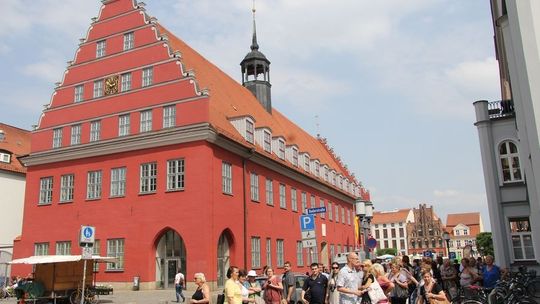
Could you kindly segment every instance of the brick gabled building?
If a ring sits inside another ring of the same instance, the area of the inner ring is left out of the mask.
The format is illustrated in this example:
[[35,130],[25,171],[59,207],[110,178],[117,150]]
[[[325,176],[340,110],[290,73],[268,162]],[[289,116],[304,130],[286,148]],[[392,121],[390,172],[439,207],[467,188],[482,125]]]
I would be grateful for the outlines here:
[[440,256],[446,255],[446,249],[442,235],[444,231],[444,226],[440,218],[436,215],[432,206],[428,206],[425,204],[419,204],[418,208],[413,209],[414,222],[408,223],[407,227],[409,246],[409,255],[414,255],[418,254],[421,255],[426,251],[430,251],[434,254]]
[[[356,198],[369,199],[369,194],[331,151],[323,139],[314,138],[271,106],[269,61],[259,50],[255,31],[250,51],[241,64],[242,85],[227,75],[148,15],[143,5],[134,0],[104,0],[103,5],[77,50],[32,136],[31,154],[23,160],[28,168],[23,230],[13,252],[16,258],[45,254],[80,254],[76,236],[81,224],[96,227],[95,254],[117,256],[120,262],[98,266],[97,281],[111,283],[116,287],[129,287],[134,276],[140,276],[141,288],[170,287],[178,267],[190,278],[195,272],[204,272],[213,286],[222,285],[227,267],[233,265],[259,270],[268,263],[279,269],[289,259],[295,271],[306,271],[311,260],[327,263],[333,254],[354,248],[353,207]],[[310,256],[302,245],[298,217],[307,207],[326,206],[328,211],[316,218],[317,248]],[[29,266],[18,266],[13,270],[26,275]]]

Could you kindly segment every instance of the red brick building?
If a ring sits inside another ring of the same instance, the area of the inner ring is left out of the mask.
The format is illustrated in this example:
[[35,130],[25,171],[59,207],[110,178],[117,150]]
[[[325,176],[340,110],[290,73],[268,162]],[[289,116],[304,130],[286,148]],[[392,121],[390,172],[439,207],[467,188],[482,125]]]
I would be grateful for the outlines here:
[[414,222],[409,222],[407,225],[407,237],[409,242],[408,253],[410,255],[414,255],[418,254],[421,255],[426,251],[430,251],[434,254],[440,256],[446,255],[445,241],[443,239],[444,226],[440,218],[436,215],[432,206],[428,206],[425,204],[419,204],[418,208],[413,209]]
[[[228,264],[259,270],[268,263],[278,268],[289,259],[296,271],[306,271],[311,260],[328,261],[335,253],[351,249],[354,244],[353,223],[355,198],[369,199],[369,194],[331,151],[323,139],[314,138],[271,106],[269,69],[270,61],[259,51],[255,31],[250,51],[241,63],[242,85],[227,75],[163,27],[134,0],[110,0],[105,2],[77,50],[32,136],[32,152],[24,161],[28,169],[22,235],[15,243],[14,258],[43,254],[81,254],[76,237],[81,224],[96,227],[96,254],[119,257],[119,263],[102,265],[97,268],[97,281],[113,283],[117,287],[130,286],[133,276],[140,276],[142,288],[169,287],[178,266],[190,278],[194,272],[203,272],[212,284],[221,285]],[[317,248],[310,257],[302,244],[298,219],[304,208],[325,206],[329,211],[316,219]],[[15,273],[28,273],[28,266],[13,267]]]

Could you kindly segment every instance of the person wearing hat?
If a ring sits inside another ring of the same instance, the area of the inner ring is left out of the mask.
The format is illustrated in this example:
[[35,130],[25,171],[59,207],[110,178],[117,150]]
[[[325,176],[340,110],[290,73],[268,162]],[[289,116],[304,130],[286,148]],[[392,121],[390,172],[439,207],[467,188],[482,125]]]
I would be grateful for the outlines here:
[[263,303],[261,296],[261,289],[262,291],[260,284],[254,279],[258,276],[255,270],[250,270],[247,274],[247,280],[243,283],[245,288],[247,288],[249,292],[249,296],[248,297],[250,301],[248,302],[258,304]]

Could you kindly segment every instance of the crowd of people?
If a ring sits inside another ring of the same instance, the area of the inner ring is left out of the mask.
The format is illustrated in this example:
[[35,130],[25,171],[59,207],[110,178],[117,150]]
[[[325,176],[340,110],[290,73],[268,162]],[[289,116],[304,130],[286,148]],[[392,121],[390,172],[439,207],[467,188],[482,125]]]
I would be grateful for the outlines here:
[[[416,259],[411,264],[408,256],[397,257],[388,262],[367,260],[361,261],[355,253],[348,253],[347,262],[343,267],[334,262],[329,269],[318,263],[312,263],[299,295],[296,290],[296,278],[292,271],[290,262],[285,262],[282,277],[277,275],[272,267],[264,267],[262,274],[263,279],[262,284],[255,278],[259,277],[255,270],[246,271],[234,266],[229,268],[223,294],[216,304],[299,304],[383,304],[387,303],[398,304],[417,304],[446,303],[457,295],[459,287],[480,286],[492,289],[501,276],[501,269],[495,265],[493,256],[486,256],[485,259],[463,258],[459,264],[457,260],[453,262],[439,257],[434,260],[430,258]],[[204,274],[196,273],[194,278],[197,288],[190,302],[196,304],[210,303],[210,291],[205,282]],[[183,297],[181,290],[176,299]]]

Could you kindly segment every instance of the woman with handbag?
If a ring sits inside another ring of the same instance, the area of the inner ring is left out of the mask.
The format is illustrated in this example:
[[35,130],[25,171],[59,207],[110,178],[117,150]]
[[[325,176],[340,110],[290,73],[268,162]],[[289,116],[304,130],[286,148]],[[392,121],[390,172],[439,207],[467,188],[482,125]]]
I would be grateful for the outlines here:
[[390,296],[392,304],[406,304],[409,295],[408,290],[408,286],[410,282],[407,269],[402,268],[400,264],[396,262],[391,264],[390,282],[394,283],[394,288],[391,292]]
[[282,296],[283,286],[281,280],[278,279],[271,267],[267,267],[265,274],[269,279],[264,283],[262,287],[264,291],[263,296],[265,304],[280,304]]
[[[388,297],[391,292],[394,288],[394,284],[387,278],[385,270],[383,266],[379,263],[375,263],[371,268],[371,271],[376,281],[381,288],[386,298],[379,297],[375,300],[370,293],[371,302],[379,304],[385,304],[389,303]],[[374,290],[374,282],[370,288]]]
[[423,271],[422,276],[424,283],[420,288],[418,297],[417,304],[450,304],[446,297],[446,296],[440,285],[436,283],[430,271]]

